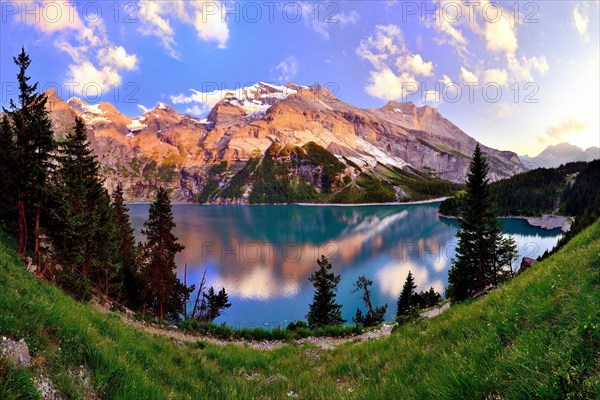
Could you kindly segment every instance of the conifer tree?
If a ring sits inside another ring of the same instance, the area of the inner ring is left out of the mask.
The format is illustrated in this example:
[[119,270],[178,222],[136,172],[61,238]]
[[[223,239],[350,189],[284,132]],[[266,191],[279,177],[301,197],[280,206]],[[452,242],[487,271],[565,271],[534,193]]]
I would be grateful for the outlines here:
[[397,316],[405,316],[410,314],[411,309],[415,307],[416,305],[414,300],[416,287],[412,273],[409,271],[401,292],[398,299],[397,306]]
[[150,208],[148,220],[144,224],[142,232],[146,237],[143,251],[144,261],[141,273],[144,285],[143,292],[144,310],[160,318],[167,318],[171,320],[178,320],[183,312],[185,303],[193,289],[185,287],[177,277],[175,272],[176,266],[175,255],[184,249],[172,232],[175,227],[171,206],[167,191],[159,187],[156,199]]
[[457,234],[458,240],[455,257],[449,275],[449,283],[448,294],[455,301],[461,301],[484,289],[490,282],[490,273],[494,268],[494,255],[501,237],[501,228],[497,219],[497,207],[489,189],[489,165],[478,144],[477,143],[467,177],[465,194],[462,198],[459,217],[460,229]]
[[335,302],[336,298],[335,292],[340,280],[340,276],[331,272],[332,266],[324,255],[317,261],[319,269],[312,273],[308,280],[313,284],[315,291],[313,298],[313,302],[310,306],[307,316],[308,324],[311,329],[333,325],[339,325],[345,322],[341,315],[341,306]]
[[51,123],[46,106],[47,96],[43,93],[37,93],[39,83],[29,84],[30,78],[26,74],[31,62],[30,58],[22,47],[21,53],[13,60],[20,70],[17,76],[19,91],[17,103],[10,99],[10,116],[15,135],[16,157],[16,173],[18,222],[17,231],[18,254],[22,256],[25,252],[27,247],[29,230],[27,216],[30,210],[35,212],[34,235],[35,240],[34,251],[35,262],[39,265],[39,239],[42,210],[47,199],[47,179],[52,166],[51,154],[56,148]]
[[82,120],[77,117],[73,131],[67,134],[64,142],[60,145],[58,158],[60,165],[54,177],[54,187],[52,191],[52,201],[49,233],[54,246],[56,259],[64,266],[68,266],[102,288],[107,295],[115,290],[115,278],[119,270],[118,257],[117,229],[115,223],[115,216],[110,203],[110,198],[100,177],[100,166],[87,141],[86,129]]
[[121,271],[119,279],[122,283],[123,289],[122,299],[129,308],[138,309],[142,306],[140,302],[142,285],[139,269],[140,261],[139,247],[136,243],[127,208],[124,201],[122,186],[119,184],[113,194],[113,207],[116,229],[116,240],[119,247],[118,256],[121,266]]
[[211,322],[215,319],[221,315],[222,310],[231,306],[229,302],[228,295],[223,287],[217,294],[212,286],[211,286],[206,293],[203,293],[203,299],[201,304],[200,309],[199,319],[203,321]]
[[7,232],[16,233],[17,211],[17,192],[15,176],[16,166],[16,151],[13,130],[9,120],[8,115],[4,112],[0,126],[0,205],[0,224]]
[[354,284],[355,288],[352,293],[361,291],[362,295],[361,297],[367,308],[367,313],[363,314],[361,310],[358,308],[356,314],[353,320],[357,325],[362,325],[366,327],[374,326],[383,322],[387,308],[387,304],[374,308],[371,299],[371,292],[369,288],[373,284],[372,280],[368,279],[364,276],[359,276],[357,280]]

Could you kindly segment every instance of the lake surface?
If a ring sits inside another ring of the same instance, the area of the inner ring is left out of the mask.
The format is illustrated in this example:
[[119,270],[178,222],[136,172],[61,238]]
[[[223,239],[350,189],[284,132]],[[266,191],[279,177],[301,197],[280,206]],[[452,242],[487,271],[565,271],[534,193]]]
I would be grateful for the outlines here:
[[[455,253],[457,221],[437,217],[438,203],[417,205],[353,206],[249,205],[237,206],[174,205],[175,233],[186,247],[177,257],[178,275],[182,281],[187,262],[187,285],[199,282],[205,269],[209,286],[226,287],[232,306],[215,322],[225,322],[232,326],[283,326],[292,321],[305,318],[314,293],[308,277],[316,268],[316,258],[323,254],[332,262],[335,272],[342,276],[338,288],[338,302],[343,305],[343,317],[350,322],[358,307],[364,308],[358,294],[352,293],[353,285],[359,275],[365,275],[374,282],[372,287],[374,304],[388,303],[387,320],[393,320],[396,312],[396,301],[409,270],[414,276],[419,291],[433,287],[443,295],[447,282],[447,273]],[[560,229],[550,231],[529,226],[526,221],[518,219],[504,219],[505,232],[514,237],[518,244],[519,258],[513,268],[517,268],[523,256],[535,258],[554,246],[561,235]],[[129,206],[137,240],[143,240],[140,230],[148,215],[149,205],[134,204]]]

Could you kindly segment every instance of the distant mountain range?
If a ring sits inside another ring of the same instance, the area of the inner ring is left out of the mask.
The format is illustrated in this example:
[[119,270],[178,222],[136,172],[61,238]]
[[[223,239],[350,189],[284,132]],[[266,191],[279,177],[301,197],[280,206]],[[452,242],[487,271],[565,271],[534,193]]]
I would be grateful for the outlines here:
[[534,157],[529,157],[528,155],[520,156],[521,160],[527,169],[546,168],[555,168],[568,162],[581,161],[589,162],[595,159],[600,159],[600,147],[591,147],[585,150],[577,146],[567,143],[561,143],[556,145],[550,145],[538,155]]
[[[471,156],[477,142],[431,107],[418,107],[411,102],[404,103],[390,102],[378,109],[360,109],[337,99],[330,91],[319,85],[306,87],[291,83],[283,86],[258,83],[248,87],[224,92],[205,119],[179,113],[167,104],[160,103],[140,116],[132,118],[120,113],[110,102],[91,105],[76,97],[63,101],[53,89],[47,91],[48,105],[56,134],[60,137],[71,127],[77,115],[87,124],[90,142],[101,163],[109,191],[121,182],[128,201],[151,200],[158,185],[171,189],[173,200],[180,202],[202,201],[215,202],[283,202],[302,201],[345,202],[413,200],[440,195],[451,189],[447,182],[464,182]],[[491,176],[494,181],[526,170],[514,152],[496,150],[482,145],[491,167]]]

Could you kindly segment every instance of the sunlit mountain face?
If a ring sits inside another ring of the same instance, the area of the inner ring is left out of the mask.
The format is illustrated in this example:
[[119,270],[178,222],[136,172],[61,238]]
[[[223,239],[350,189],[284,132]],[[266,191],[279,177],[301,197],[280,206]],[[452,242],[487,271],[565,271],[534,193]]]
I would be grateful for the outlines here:
[[[233,325],[262,324],[279,324],[304,317],[314,291],[307,278],[316,268],[316,259],[323,254],[330,260],[336,273],[342,276],[337,296],[349,321],[360,303],[359,297],[351,292],[357,276],[365,275],[374,281],[374,302],[390,304],[388,317],[392,319],[395,312],[395,302],[409,271],[414,275],[418,290],[426,290],[433,287],[442,294],[447,284],[447,273],[454,255],[455,237],[458,226],[454,220],[442,219],[437,215],[437,203],[432,205],[339,207],[333,206],[174,206],[174,215],[177,226],[175,233],[186,248],[177,258],[179,276],[183,281],[186,264],[188,284],[197,283],[205,271],[209,285],[226,288],[233,303],[221,320]],[[522,220],[503,220],[506,232],[516,238],[521,256],[537,257],[547,249],[553,247],[560,235],[560,231],[548,231],[530,227]],[[138,239],[143,240],[140,229],[147,216],[148,205],[130,205],[131,214]]]
[[[275,101],[318,83],[342,101],[363,109],[379,109],[391,101],[431,106],[476,140],[492,148],[524,154],[539,154],[546,146],[567,142],[585,149],[599,144],[597,111],[600,106],[599,1],[498,2],[457,0],[389,1],[257,2],[199,0],[96,2],[38,0],[1,2],[3,39],[0,43],[0,77],[3,83],[0,105],[7,107],[16,92],[13,58],[23,45],[32,57],[30,73],[42,91],[53,88],[64,101],[76,96],[91,105],[107,102],[124,114],[135,134],[145,123],[135,119],[161,103],[170,103],[177,112],[204,120],[221,100],[258,119]],[[102,124],[99,114],[93,123]]]

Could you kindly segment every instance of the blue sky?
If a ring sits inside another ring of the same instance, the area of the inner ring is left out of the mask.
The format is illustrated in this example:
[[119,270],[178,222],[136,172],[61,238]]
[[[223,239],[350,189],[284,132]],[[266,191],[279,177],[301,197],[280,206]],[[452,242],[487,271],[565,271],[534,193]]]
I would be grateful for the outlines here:
[[11,60],[23,44],[32,57],[31,75],[45,88],[55,85],[64,99],[76,94],[91,102],[111,101],[124,113],[134,116],[161,101],[171,104],[179,111],[203,115],[215,99],[206,95],[207,104],[192,99],[190,89],[204,91],[245,86],[261,81],[281,84],[290,81],[305,85],[319,83],[333,90],[340,99],[360,107],[380,107],[390,100],[409,100],[439,108],[444,115],[477,140],[497,148],[535,155],[548,145],[567,141],[582,147],[600,146],[599,119],[600,100],[599,1],[501,2],[455,0],[429,1],[346,1],[288,2],[142,1],[113,2],[56,0],[1,2],[0,77],[2,81],[2,106],[14,91],[15,68]]

